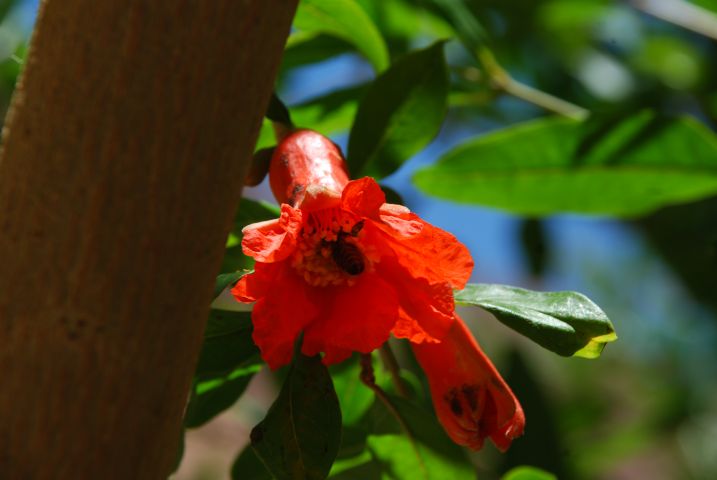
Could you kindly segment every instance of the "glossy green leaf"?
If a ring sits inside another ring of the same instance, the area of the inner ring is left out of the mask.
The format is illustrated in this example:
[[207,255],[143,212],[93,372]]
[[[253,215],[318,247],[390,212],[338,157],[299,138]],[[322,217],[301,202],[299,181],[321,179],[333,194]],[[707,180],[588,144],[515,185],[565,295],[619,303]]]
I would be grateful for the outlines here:
[[606,343],[614,341],[617,337],[611,322],[602,310],[585,296],[575,292],[536,292],[520,288],[501,285],[481,284],[468,284],[465,289],[455,293],[455,301],[460,304],[478,306],[490,312],[504,324],[534,341],[545,348],[563,356],[578,356],[586,358],[595,358],[599,356]]
[[411,157],[423,148],[437,135],[446,113],[447,105],[448,79],[443,50],[443,42],[439,42],[425,49],[415,51],[399,59],[373,83],[360,103],[350,135],[348,147],[348,166],[354,177],[365,175],[383,177],[392,173]]
[[337,37],[355,46],[373,66],[376,71],[382,71],[388,66],[389,62],[388,50],[381,34],[365,11],[353,0],[302,0],[297,11],[294,21],[294,26],[304,33],[321,33]]
[[704,126],[688,118],[666,119],[647,111],[613,123],[583,123],[554,118],[542,119],[479,137],[460,146],[446,154],[435,165],[419,170],[414,177],[415,184],[426,193],[454,201],[491,206],[522,214],[537,216],[565,212],[613,215],[623,217],[641,215],[666,205],[692,201],[717,193],[717,137]]
[[185,417],[185,426],[189,428],[200,426],[235,403],[244,391],[254,374],[262,368],[263,364],[258,351],[251,338],[252,326],[249,312],[241,312],[212,310],[205,333],[205,338],[196,370],[191,396]]
[[538,468],[527,466],[520,466],[512,469],[503,476],[501,480],[557,480],[557,476]]
[[264,419],[251,431],[251,444],[254,451],[274,477],[279,480],[300,479],[325,479],[338,452],[341,439],[341,413],[330,375],[318,356],[310,357],[297,353],[280,393]]

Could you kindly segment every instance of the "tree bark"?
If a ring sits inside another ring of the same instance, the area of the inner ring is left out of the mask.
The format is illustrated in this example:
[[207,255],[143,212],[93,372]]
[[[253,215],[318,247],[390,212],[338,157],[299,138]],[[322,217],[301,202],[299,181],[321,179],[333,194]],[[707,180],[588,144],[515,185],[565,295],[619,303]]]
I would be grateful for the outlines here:
[[4,133],[0,164],[0,477],[11,479],[160,479],[170,474],[177,451],[184,407],[226,238],[241,194],[242,182],[274,80],[297,0],[44,0],[23,75],[16,91]]

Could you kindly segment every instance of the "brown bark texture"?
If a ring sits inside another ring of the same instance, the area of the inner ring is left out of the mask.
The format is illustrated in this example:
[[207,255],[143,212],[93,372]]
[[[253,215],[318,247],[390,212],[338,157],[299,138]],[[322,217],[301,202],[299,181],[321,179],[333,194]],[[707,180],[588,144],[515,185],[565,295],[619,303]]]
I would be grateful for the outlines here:
[[47,0],[42,4],[25,69],[5,125],[0,171],[0,479],[165,479],[174,466],[184,407],[227,234],[240,197],[242,182],[275,78],[297,0]]

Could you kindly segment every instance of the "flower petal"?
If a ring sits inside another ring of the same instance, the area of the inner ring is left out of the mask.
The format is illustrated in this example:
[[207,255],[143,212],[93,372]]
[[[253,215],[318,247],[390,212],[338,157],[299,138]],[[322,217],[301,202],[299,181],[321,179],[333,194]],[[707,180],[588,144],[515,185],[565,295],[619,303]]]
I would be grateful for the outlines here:
[[282,204],[280,219],[261,222],[246,226],[243,230],[242,250],[247,255],[253,257],[256,261],[269,263],[284,260],[294,251],[296,244],[296,238],[302,228],[302,212],[286,204]]
[[369,177],[365,177],[360,179],[351,181],[345,187],[342,194],[342,207],[362,217],[373,218],[378,218],[378,211],[385,202],[385,195],[375,180]]
[[454,321],[454,307],[453,290],[448,282],[438,282],[432,283],[422,277],[413,277],[411,272],[400,264],[395,256],[383,258],[377,266],[377,273],[391,283],[400,294],[399,299],[399,318],[392,332],[396,338],[406,338],[413,343],[430,342],[438,342],[446,335]]
[[329,364],[343,360],[353,351],[368,353],[377,348],[387,340],[396,321],[398,309],[398,298],[392,286],[376,274],[365,273],[357,277],[357,282],[353,286],[327,287],[322,292],[323,308],[318,319],[306,328],[302,352],[308,355],[314,355],[319,352],[325,352],[324,363]]
[[433,403],[440,422],[450,437],[457,443],[476,450],[481,448],[485,438],[490,437],[499,449],[506,451],[513,439],[523,434],[525,420],[522,408],[510,389],[490,361],[483,353],[475,340],[461,319],[456,314],[456,320],[446,337],[439,343],[412,344],[413,350],[419,363],[428,377]]
[[[415,277],[421,277],[426,279],[430,282],[449,282],[454,289],[463,289],[470,277],[474,264],[469,251],[456,237],[449,233],[419,219],[423,224],[420,232],[412,236],[404,236],[402,230],[400,235],[391,235],[384,229],[389,244],[394,251],[400,264]],[[381,215],[383,220],[389,216]],[[388,224],[394,229],[394,224]]]
[[276,369],[291,362],[294,344],[300,332],[316,318],[319,311],[318,305],[315,300],[311,298],[311,292],[304,281],[286,264],[277,269],[274,279],[274,283],[256,303],[252,312],[253,332],[253,340],[260,349],[262,358],[267,362],[271,369]]
[[231,290],[232,295],[239,301],[245,303],[251,303],[266,295],[275,282],[275,278],[280,271],[285,266],[279,263],[268,264],[257,262],[255,266],[254,272],[243,275]]

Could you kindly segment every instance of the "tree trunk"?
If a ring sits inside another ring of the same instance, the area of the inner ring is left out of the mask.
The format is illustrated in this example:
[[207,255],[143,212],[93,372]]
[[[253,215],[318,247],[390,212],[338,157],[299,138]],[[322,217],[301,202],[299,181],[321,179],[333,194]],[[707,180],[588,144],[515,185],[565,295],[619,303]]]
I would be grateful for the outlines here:
[[175,460],[184,407],[226,238],[241,192],[242,182],[275,77],[297,0],[44,0],[24,73],[16,91],[5,129],[0,167],[0,477],[11,479],[159,479],[168,476]]

